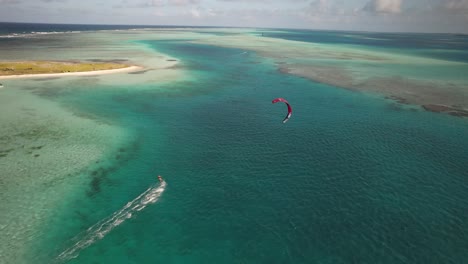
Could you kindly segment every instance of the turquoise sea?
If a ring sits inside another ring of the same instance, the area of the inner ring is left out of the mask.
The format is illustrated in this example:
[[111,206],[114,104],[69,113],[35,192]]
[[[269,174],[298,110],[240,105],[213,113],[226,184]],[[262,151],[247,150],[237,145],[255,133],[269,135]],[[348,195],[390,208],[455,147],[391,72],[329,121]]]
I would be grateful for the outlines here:
[[[67,177],[78,179],[66,181],[67,189],[40,228],[32,233],[23,258],[29,263],[468,263],[468,119],[425,111],[417,106],[402,105],[376,94],[347,90],[278,71],[275,61],[254,52],[189,42],[190,37],[159,40],[146,38],[147,33],[134,34],[129,44],[177,58],[179,68],[187,72],[186,76],[166,82],[108,83],[93,81],[48,80],[10,81],[0,93],[29,93],[62,106],[77,115],[124,128],[130,135],[117,146],[110,146],[104,157]],[[371,49],[384,49],[467,63],[467,39],[455,36],[462,44],[441,49],[427,46],[404,48],[401,35],[383,34],[388,39],[385,48],[369,41],[358,42],[362,34],[346,32],[356,36],[351,44]],[[289,38],[302,34],[303,41],[312,43],[321,33],[330,45],[350,45],[340,37],[344,32],[291,31],[268,37]],[[270,102],[277,97],[287,98],[293,108],[292,118],[285,125],[281,122],[286,113],[286,106]],[[13,38],[0,39],[2,55],[11,41],[28,42],[37,39]],[[2,206],[0,214],[8,214],[12,210],[31,212],[31,208]],[[435,40],[422,34],[406,37],[415,43]],[[156,175],[164,176],[165,184],[157,184]],[[11,238],[1,235],[0,241],[5,244]],[[3,182],[0,186],[5,191],[10,187]],[[453,53],[465,54],[454,59]],[[0,173],[3,180],[10,176]]]

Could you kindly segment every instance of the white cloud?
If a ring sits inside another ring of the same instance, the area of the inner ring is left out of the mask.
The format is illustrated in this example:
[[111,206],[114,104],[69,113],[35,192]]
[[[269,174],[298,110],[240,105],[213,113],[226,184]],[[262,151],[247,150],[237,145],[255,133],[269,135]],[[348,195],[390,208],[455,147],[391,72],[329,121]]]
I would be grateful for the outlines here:
[[209,16],[217,16],[221,14],[222,14],[222,12],[209,8],[206,10],[206,14]]
[[451,11],[462,11],[467,12],[468,10],[468,0],[449,0],[445,5],[446,8]]
[[[195,5],[201,2],[201,0],[148,0],[150,1],[145,1],[137,3],[127,3],[130,1],[123,1],[123,6],[130,7],[138,7],[142,8],[151,7],[172,6],[184,6]],[[48,0],[46,1],[50,1],[52,0]]]
[[216,0],[219,2],[257,2],[266,3],[283,2],[289,2],[293,3],[300,2],[306,2],[309,0]]
[[168,16],[168,14],[160,10],[155,10],[153,13],[154,16],[159,17],[164,17]]
[[0,0],[0,4],[18,4],[22,2],[19,0]]
[[153,0],[151,1],[150,1],[149,5],[152,6],[162,6],[166,3],[163,3],[166,1],[162,0]]
[[167,0],[167,4],[169,5],[173,5],[182,6],[191,5],[200,3],[200,0]]
[[386,13],[393,14],[400,13],[401,11],[402,0],[370,0],[372,1],[368,2],[364,8],[365,11],[373,12],[378,13]]
[[49,3],[56,2],[66,2],[66,0],[40,0],[43,2]]
[[324,13],[328,11],[329,7],[329,1],[325,0],[317,0],[315,1],[310,3],[310,7],[312,11],[313,12],[320,13]]
[[201,16],[200,12],[196,9],[192,9],[191,11],[190,9],[190,15],[191,13],[192,17],[198,18],[202,17]]

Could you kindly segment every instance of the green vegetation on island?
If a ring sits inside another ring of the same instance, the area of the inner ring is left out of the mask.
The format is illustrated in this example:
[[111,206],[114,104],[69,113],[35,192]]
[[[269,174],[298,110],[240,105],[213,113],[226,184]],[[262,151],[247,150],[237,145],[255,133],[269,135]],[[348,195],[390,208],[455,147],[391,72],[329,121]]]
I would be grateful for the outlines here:
[[90,62],[68,61],[4,61],[0,63],[0,76],[22,75],[29,74],[47,74],[56,73],[79,72],[83,72],[105,70],[110,70],[124,68],[131,66],[129,65],[120,63],[110,62]]

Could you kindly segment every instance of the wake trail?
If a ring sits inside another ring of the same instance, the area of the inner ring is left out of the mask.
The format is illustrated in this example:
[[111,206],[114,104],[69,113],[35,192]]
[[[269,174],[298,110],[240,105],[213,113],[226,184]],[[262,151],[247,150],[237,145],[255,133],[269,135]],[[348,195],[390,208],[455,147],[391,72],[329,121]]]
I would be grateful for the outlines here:
[[133,200],[127,203],[124,207],[90,227],[76,236],[71,240],[73,244],[59,255],[56,259],[64,261],[75,258],[79,255],[79,252],[101,239],[113,229],[123,223],[127,219],[131,218],[135,213],[141,211],[148,205],[157,202],[159,198],[163,193],[167,185],[164,180],[159,186],[150,187]]

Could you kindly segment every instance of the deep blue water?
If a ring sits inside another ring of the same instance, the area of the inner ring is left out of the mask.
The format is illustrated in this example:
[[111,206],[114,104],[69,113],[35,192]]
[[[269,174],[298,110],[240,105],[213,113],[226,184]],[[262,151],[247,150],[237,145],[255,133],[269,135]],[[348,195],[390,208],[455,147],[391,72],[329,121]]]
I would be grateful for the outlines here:
[[26,23],[14,23],[0,22],[0,35],[7,35],[15,33],[18,34],[26,34],[36,32],[58,32],[81,31],[106,30],[123,29],[142,28],[146,26],[113,25],[97,25],[75,24],[54,24]]
[[[42,32],[44,33],[49,32],[59,32],[82,31],[111,30],[141,29],[142,28],[167,29],[174,28],[179,28],[182,26],[160,25],[110,25],[88,24],[59,24],[37,23],[20,23],[4,22],[0,22],[0,35],[19,34],[24,34]],[[196,31],[202,28],[214,28],[212,27],[202,27],[184,26],[184,28],[192,28]],[[221,32],[218,34],[222,34]]]

